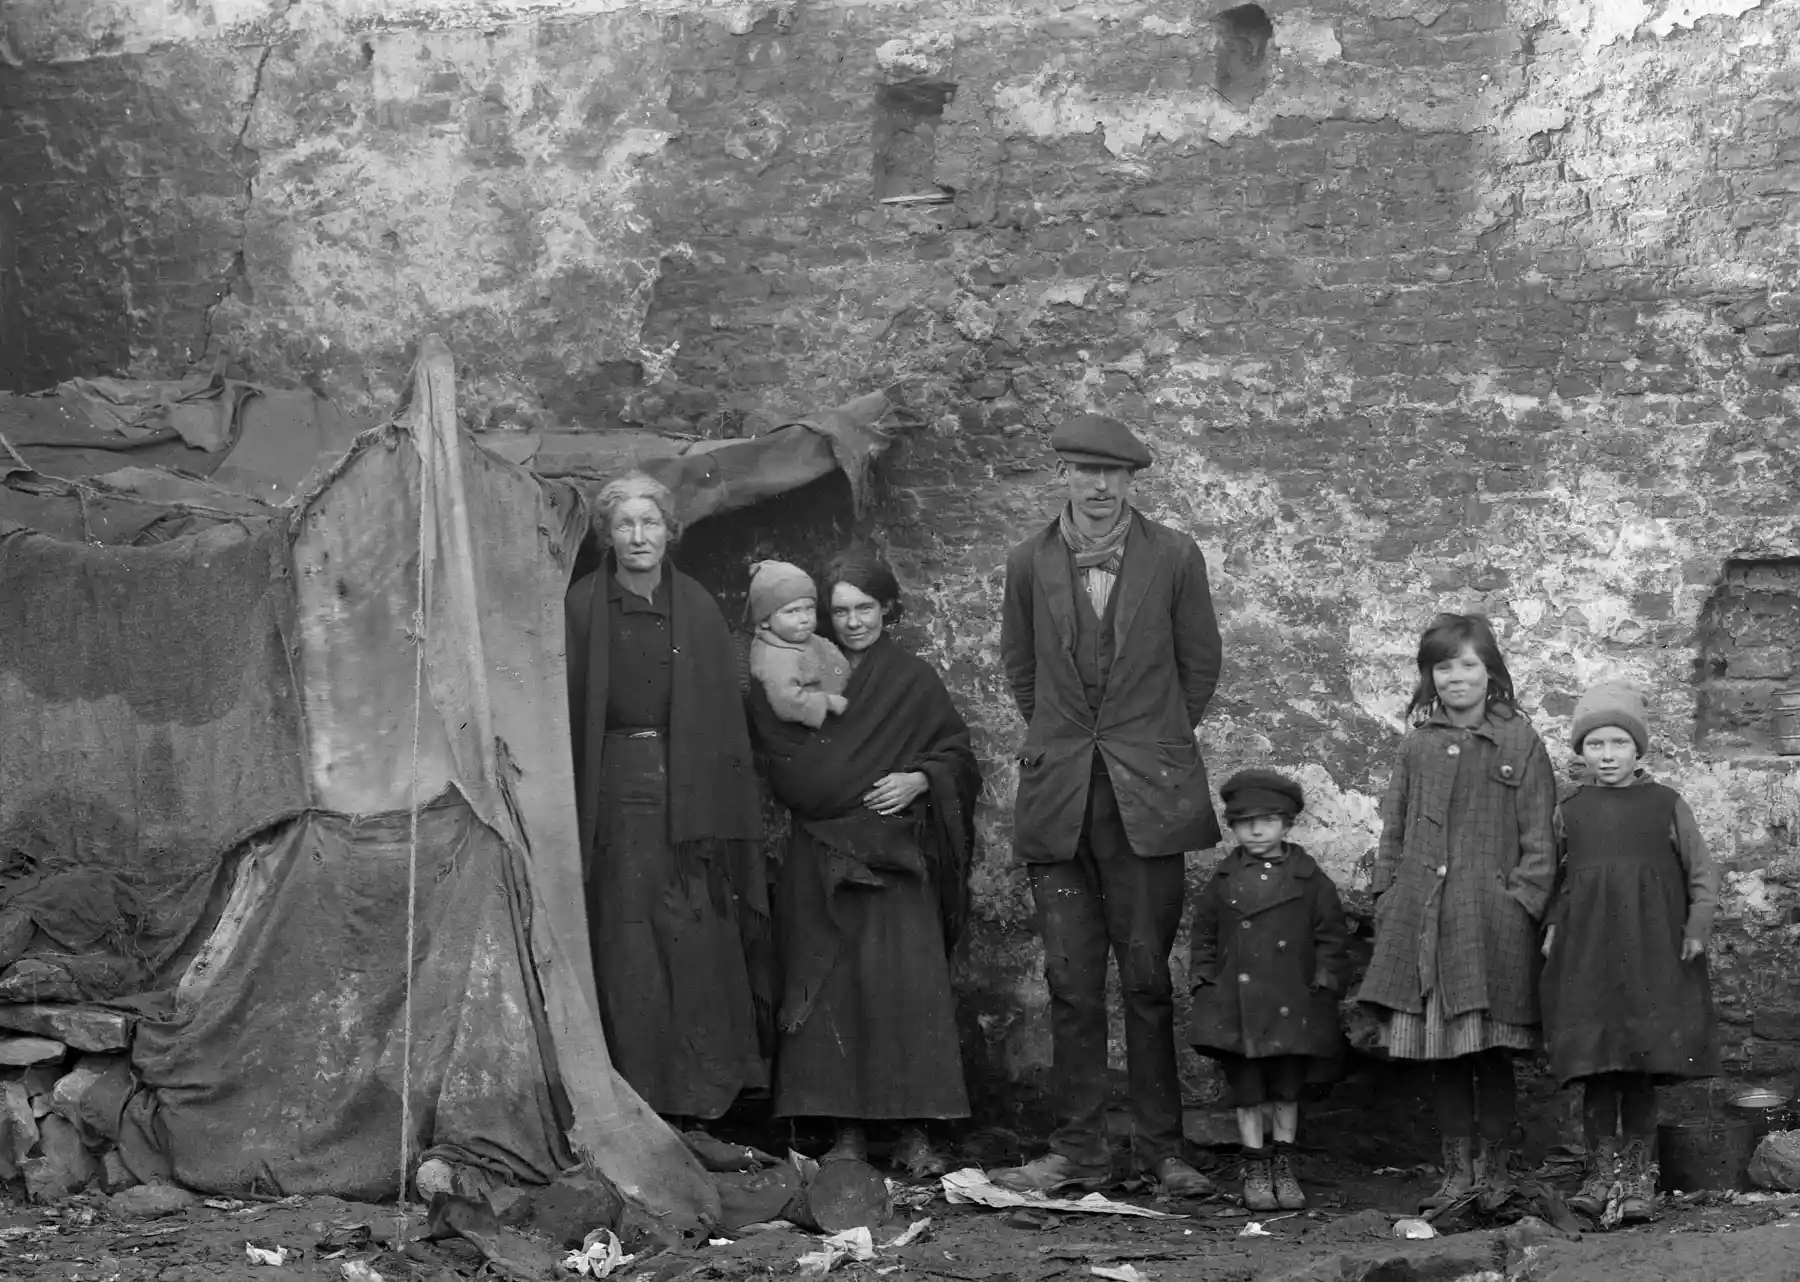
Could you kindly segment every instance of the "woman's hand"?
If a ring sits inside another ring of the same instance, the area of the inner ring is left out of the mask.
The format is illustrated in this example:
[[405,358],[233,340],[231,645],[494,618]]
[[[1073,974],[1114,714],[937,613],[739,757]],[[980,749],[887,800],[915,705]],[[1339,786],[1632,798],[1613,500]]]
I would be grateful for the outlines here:
[[929,788],[929,782],[925,774],[916,771],[891,773],[880,778],[862,798],[864,806],[886,817],[900,813]]
[[1553,942],[1557,926],[1553,924],[1546,928],[1545,936],[1541,949],[1541,955],[1547,959],[1551,954]]
[[1690,938],[1684,938],[1681,949],[1680,958],[1682,962],[1690,962],[1705,955],[1705,947],[1700,941]]

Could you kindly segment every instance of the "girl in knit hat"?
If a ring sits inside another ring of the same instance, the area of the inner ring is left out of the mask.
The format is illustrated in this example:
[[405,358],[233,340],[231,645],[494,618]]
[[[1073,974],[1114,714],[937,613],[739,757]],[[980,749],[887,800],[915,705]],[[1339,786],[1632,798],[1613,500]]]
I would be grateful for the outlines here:
[[1583,782],[1560,806],[1562,867],[1546,918],[1541,987],[1545,1037],[1552,1070],[1561,1084],[1581,1083],[1588,1162],[1585,1182],[1568,1205],[1607,1224],[1648,1220],[1655,1209],[1657,1083],[1712,1076],[1719,1071],[1706,953],[1720,879],[1688,804],[1674,789],[1652,781],[1639,764],[1648,747],[1645,698],[1626,684],[1608,681],[1588,689],[1575,708],[1571,741],[1586,767]]
[[849,665],[833,642],[817,635],[817,590],[812,578],[794,564],[763,560],[753,565],[747,604],[756,628],[751,646],[750,672],[762,685],[777,718],[818,729],[830,714],[842,714],[848,705],[843,694],[848,682]]
[[1286,840],[1305,800],[1299,783],[1273,771],[1256,769],[1237,772],[1220,790],[1227,822],[1238,845],[1220,860],[1198,903],[1191,954],[1194,987],[1188,1038],[1199,1053],[1219,1060],[1231,1089],[1245,1155],[1243,1197],[1250,1211],[1299,1210],[1307,1203],[1292,1166],[1301,1091],[1314,1060],[1334,1060],[1342,1049],[1338,1000],[1344,983],[1348,927],[1335,884],[1301,846]]
[[1424,631],[1417,654],[1418,681],[1407,712],[1416,722],[1402,741],[1381,810],[1382,831],[1370,883],[1376,899],[1374,953],[1357,997],[1385,1016],[1384,1042],[1391,1058],[1432,1063],[1435,1111],[1443,1150],[1444,1180],[1422,1209],[1442,1209],[1476,1195],[1492,1210],[1510,1195],[1509,1159],[1518,1122],[1512,1055],[1537,1049],[1540,1023],[1536,979],[1538,925],[1555,878],[1555,780],[1547,749],[1517,707],[1513,684],[1490,623],[1479,615],[1442,614]]

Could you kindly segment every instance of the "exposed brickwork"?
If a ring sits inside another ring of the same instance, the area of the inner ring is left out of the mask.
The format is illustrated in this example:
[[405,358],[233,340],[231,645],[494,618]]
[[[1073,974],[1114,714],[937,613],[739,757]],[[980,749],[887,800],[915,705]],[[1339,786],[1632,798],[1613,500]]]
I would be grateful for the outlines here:
[[[416,331],[438,327],[466,361],[475,421],[637,423],[719,434],[876,386],[893,386],[928,423],[894,457],[874,524],[914,594],[912,635],[935,652],[976,723],[992,779],[966,1003],[987,1062],[1007,1077],[1031,1076],[1048,1055],[1026,894],[1005,860],[1015,723],[993,649],[1002,550],[1051,509],[1045,427],[1072,407],[1104,408],[1143,424],[1159,455],[1141,501],[1200,540],[1212,564],[1230,665],[1203,740],[1217,771],[1262,758],[1301,771],[1317,801],[1303,835],[1348,884],[1368,846],[1418,627],[1438,608],[1485,608],[1500,622],[1527,707],[1561,756],[1567,716],[1584,681],[1620,671],[1651,689],[1665,775],[1689,795],[1730,870],[1718,981],[1742,1072],[1800,1069],[1793,983],[1769,963],[1800,936],[1794,778],[1753,734],[1696,745],[1695,663],[1727,560],[1794,557],[1800,264],[1800,9],[1784,0],[1622,5],[1603,0],[1325,0],[1308,7],[1272,0],[1262,85],[1220,97],[1220,26],[1190,5],[825,4],[569,16],[482,27],[332,30],[330,5],[305,7],[238,45],[213,43],[1,72],[0,181],[18,207],[26,384],[78,371],[179,369],[211,316],[211,352],[258,376],[304,380],[355,401],[392,395]],[[876,176],[899,171],[954,191],[948,205],[881,206]],[[957,87],[929,129],[893,127],[914,82]],[[1765,669],[1751,704],[1774,688],[1777,642],[1736,637]]]

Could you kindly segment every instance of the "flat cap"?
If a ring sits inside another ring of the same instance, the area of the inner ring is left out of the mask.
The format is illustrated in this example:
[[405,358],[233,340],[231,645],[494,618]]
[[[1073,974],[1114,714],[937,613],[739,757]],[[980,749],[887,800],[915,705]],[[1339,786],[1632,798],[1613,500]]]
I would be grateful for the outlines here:
[[1264,815],[1281,815],[1293,820],[1304,808],[1304,792],[1299,783],[1273,770],[1252,768],[1237,772],[1226,781],[1220,790],[1228,823]]
[[1149,450],[1124,423],[1104,415],[1082,414],[1064,421],[1052,434],[1050,444],[1058,454],[1071,461],[1102,466],[1124,466],[1136,469],[1149,466],[1153,460]]

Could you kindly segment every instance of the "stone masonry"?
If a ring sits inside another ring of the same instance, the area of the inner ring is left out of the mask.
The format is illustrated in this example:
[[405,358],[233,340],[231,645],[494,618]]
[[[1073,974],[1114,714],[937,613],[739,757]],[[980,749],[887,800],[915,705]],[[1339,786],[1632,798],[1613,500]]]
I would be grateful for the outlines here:
[[1714,970],[1732,1073],[1761,1082],[1800,1071],[1800,795],[1767,719],[1800,643],[1800,460],[1800,0],[1325,0],[1208,7],[1165,0],[953,0],[715,4],[686,0],[214,0],[14,1],[0,27],[0,385],[32,389],[76,373],[166,374],[217,361],[248,377],[308,384],[355,408],[392,405],[416,334],[436,328],[465,362],[472,427],[640,425],[710,435],[750,432],[781,415],[888,386],[924,423],[893,459],[871,523],[911,592],[910,639],[935,657],[976,726],[990,777],[975,938],[961,965],[971,1054],[991,1112],[1048,1064],[1048,1032],[1024,881],[1007,860],[1015,719],[995,654],[1003,549],[1052,511],[1048,425],[1086,407],[1138,422],[1159,455],[1140,492],[1147,511],[1192,533],[1209,555],[1228,665],[1202,741],[1217,777],[1252,761],[1296,771],[1314,799],[1300,835],[1348,889],[1362,885],[1419,629],[1436,609],[1487,610],[1501,629],[1527,709],[1562,761],[1573,698],[1594,677],[1624,674],[1652,692],[1659,771],[1689,797],[1728,871]]

